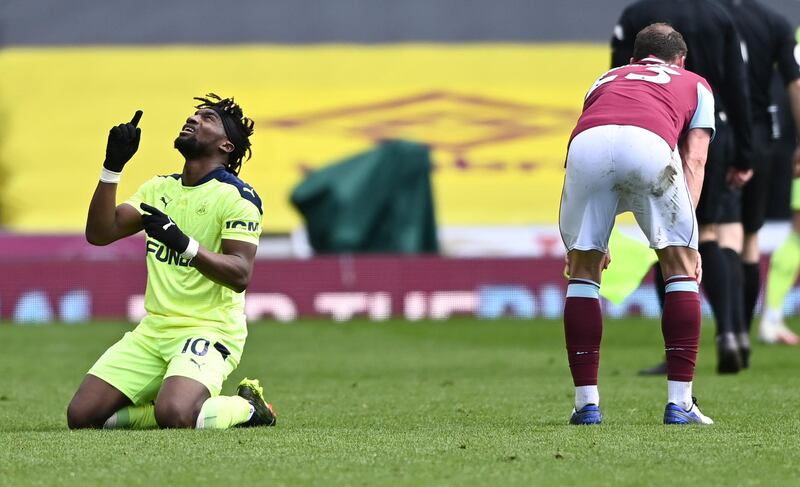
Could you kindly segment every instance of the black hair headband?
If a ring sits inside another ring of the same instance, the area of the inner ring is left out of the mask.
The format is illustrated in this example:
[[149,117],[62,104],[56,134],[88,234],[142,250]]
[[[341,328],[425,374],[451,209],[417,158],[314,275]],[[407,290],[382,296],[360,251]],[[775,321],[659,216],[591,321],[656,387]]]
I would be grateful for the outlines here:
[[229,113],[222,107],[218,105],[208,107],[215,111],[222,121],[223,127],[227,137],[235,147],[234,153],[238,149],[244,150],[246,143],[246,139],[241,134],[237,127],[237,123]]

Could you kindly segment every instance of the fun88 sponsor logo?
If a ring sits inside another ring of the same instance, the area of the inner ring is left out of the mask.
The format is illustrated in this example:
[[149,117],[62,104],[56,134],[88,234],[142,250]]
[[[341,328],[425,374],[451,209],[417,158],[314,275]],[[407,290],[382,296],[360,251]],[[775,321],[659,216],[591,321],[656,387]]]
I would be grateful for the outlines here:
[[168,248],[156,240],[148,239],[146,244],[147,254],[153,254],[156,260],[160,262],[181,267],[190,267],[190,260],[183,257],[176,251]]

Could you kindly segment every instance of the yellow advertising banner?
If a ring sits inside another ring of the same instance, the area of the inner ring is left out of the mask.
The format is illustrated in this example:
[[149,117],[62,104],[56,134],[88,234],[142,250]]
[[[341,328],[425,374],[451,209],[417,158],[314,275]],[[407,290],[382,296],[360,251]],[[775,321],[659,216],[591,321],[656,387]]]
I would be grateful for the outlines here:
[[515,225],[556,223],[566,144],[588,87],[608,66],[608,48],[590,44],[402,44],[398,45],[240,46],[14,49],[0,51],[0,159],[5,180],[0,185],[6,227],[22,231],[77,231],[83,228],[86,211],[103,159],[107,131],[112,125],[128,121],[136,109],[143,109],[141,149],[125,169],[119,195],[121,201],[152,175],[181,172],[182,158],[171,146],[186,118],[194,112],[192,97],[211,92],[234,97],[256,123],[252,159],[245,164],[240,176],[255,187],[264,201],[266,232],[283,232],[297,228],[301,219],[288,202],[289,193],[307,172],[366,149],[382,139],[405,139],[430,144],[434,158],[434,195],[439,225]]

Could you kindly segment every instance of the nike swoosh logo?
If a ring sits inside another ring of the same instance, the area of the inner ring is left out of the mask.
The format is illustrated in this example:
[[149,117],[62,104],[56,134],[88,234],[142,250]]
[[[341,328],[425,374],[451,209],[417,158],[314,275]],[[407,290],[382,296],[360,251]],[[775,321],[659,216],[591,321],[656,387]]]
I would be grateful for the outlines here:
[[166,230],[171,226],[175,225],[175,223],[171,221],[170,221],[162,227],[165,231]]

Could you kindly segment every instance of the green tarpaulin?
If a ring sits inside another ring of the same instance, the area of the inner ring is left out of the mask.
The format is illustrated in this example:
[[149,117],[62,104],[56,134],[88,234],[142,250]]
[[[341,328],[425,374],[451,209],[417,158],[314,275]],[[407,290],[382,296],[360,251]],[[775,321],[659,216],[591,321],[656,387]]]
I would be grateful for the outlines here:
[[304,217],[311,246],[318,253],[360,252],[387,253],[436,253],[438,246],[430,176],[431,166],[429,150],[426,146],[404,141],[387,141],[369,151],[335,163],[312,173],[293,190],[290,201]]

